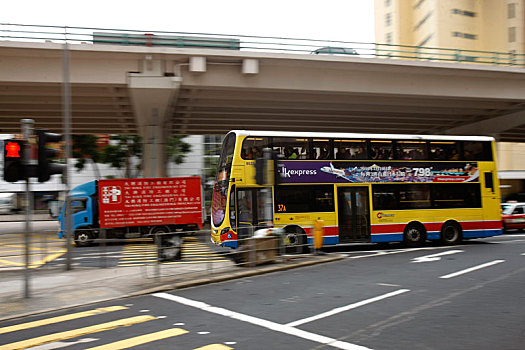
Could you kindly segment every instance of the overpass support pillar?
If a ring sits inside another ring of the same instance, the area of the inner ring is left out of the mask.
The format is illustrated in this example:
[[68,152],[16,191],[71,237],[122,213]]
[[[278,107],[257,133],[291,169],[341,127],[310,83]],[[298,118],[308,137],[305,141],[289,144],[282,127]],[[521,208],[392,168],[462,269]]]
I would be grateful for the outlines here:
[[128,86],[140,136],[143,141],[143,150],[142,161],[144,177],[167,177],[167,161],[166,142],[169,136],[170,130],[170,119],[172,107],[177,97],[181,79],[178,77],[172,77],[157,75],[147,75],[147,73],[130,73],[128,77]]

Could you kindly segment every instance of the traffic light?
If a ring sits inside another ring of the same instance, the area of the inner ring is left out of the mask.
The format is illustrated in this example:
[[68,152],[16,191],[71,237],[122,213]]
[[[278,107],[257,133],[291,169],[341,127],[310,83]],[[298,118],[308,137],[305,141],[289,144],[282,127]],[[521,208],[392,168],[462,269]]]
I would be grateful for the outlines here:
[[52,162],[52,158],[56,157],[60,151],[54,148],[49,148],[47,144],[61,141],[63,136],[60,134],[50,133],[45,130],[37,130],[38,142],[38,155],[37,176],[39,182],[45,182],[49,180],[51,175],[63,173],[65,166],[64,164],[57,164]]
[[3,177],[5,181],[10,182],[16,182],[20,180],[25,180],[27,176],[26,168],[24,162],[24,148],[25,144],[23,140],[6,139],[8,140],[4,140],[4,170]]
[[274,184],[275,186],[279,185],[282,181],[284,170],[283,172],[284,166],[284,164],[280,161],[284,159],[284,155],[274,151],[273,156],[274,167],[273,170],[274,180]]

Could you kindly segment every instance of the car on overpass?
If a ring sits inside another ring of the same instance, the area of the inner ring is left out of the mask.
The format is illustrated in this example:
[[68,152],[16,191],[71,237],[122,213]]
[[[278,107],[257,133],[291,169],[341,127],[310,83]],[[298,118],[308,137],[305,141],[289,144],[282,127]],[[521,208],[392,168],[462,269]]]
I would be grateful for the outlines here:
[[325,47],[319,48],[311,52],[314,54],[322,54],[341,55],[358,55],[358,53],[355,49],[351,48],[341,47],[335,47],[329,46]]
[[516,202],[512,203],[508,202],[509,203],[502,203],[502,220],[504,231],[507,231],[511,229],[525,230],[525,202]]

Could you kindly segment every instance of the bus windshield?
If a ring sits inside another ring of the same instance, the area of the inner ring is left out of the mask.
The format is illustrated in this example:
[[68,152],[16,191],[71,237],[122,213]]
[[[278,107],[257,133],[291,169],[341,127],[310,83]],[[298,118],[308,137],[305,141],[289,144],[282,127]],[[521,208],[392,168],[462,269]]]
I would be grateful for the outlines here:
[[223,143],[222,150],[218,165],[216,179],[214,187],[212,203],[212,220],[214,225],[217,226],[221,225],[224,219],[226,210],[228,187],[235,144],[235,134],[231,133],[226,136],[226,137]]

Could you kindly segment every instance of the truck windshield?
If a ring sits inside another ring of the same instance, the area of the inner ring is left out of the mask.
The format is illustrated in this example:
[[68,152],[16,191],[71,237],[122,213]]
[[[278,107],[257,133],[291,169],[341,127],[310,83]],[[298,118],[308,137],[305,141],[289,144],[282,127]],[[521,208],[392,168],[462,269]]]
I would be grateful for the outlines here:
[[231,133],[226,136],[226,137],[223,143],[222,151],[217,170],[217,175],[214,187],[212,203],[212,220],[214,225],[217,226],[221,225],[224,220],[227,202],[228,183],[229,183],[232,162],[235,145],[235,134]]

